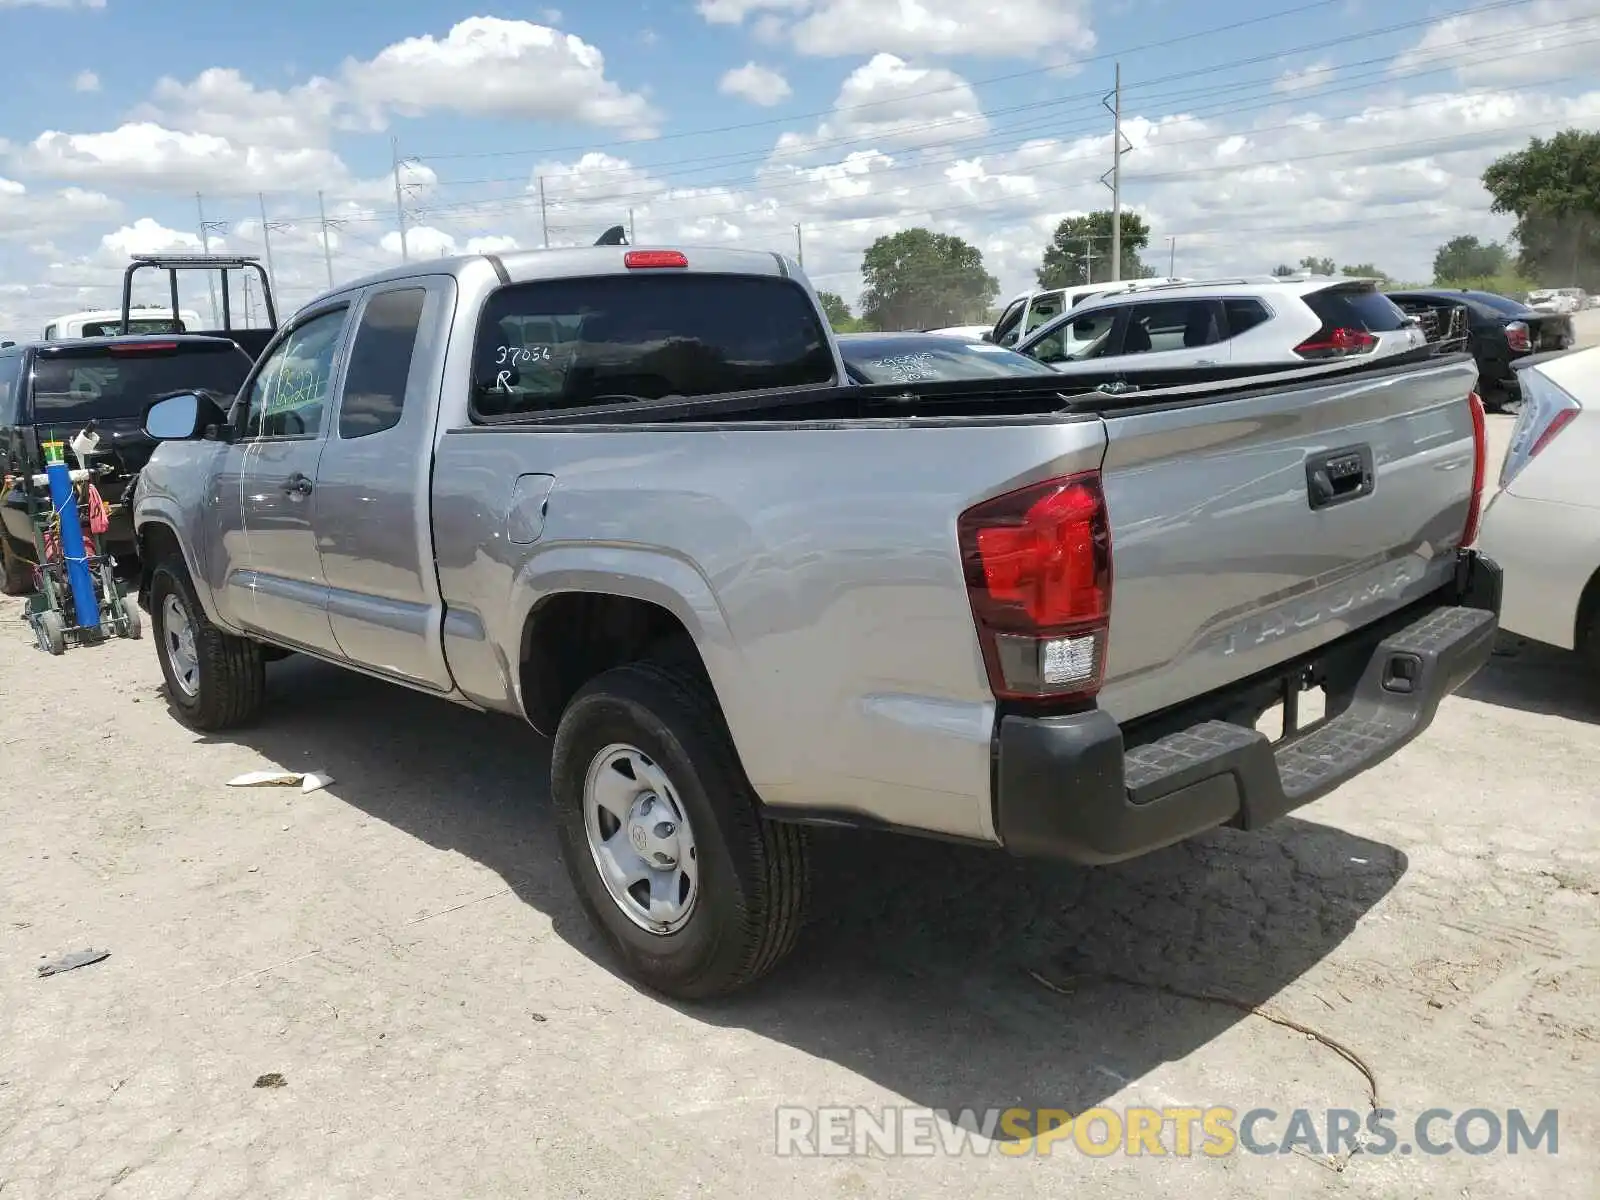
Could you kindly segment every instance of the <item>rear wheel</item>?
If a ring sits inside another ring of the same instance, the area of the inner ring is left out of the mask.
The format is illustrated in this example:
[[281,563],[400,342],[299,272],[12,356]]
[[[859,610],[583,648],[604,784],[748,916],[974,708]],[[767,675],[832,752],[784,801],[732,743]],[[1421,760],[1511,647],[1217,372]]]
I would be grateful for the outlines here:
[[552,752],[551,791],[565,864],[585,910],[633,979],[677,999],[702,999],[733,991],[765,975],[794,947],[802,922],[808,875],[804,830],[762,819],[711,690],[695,673],[676,666],[641,662],[607,671],[580,689],[561,719]]
[[199,731],[213,731],[245,724],[258,713],[265,695],[265,672],[258,644],[223,632],[208,619],[197,598],[184,565],[169,561],[157,566],[151,578],[150,593],[153,631],[168,698],[181,721]]
[[54,656],[61,656],[66,650],[65,622],[60,613],[54,610],[47,610],[39,615],[37,631],[41,646]]

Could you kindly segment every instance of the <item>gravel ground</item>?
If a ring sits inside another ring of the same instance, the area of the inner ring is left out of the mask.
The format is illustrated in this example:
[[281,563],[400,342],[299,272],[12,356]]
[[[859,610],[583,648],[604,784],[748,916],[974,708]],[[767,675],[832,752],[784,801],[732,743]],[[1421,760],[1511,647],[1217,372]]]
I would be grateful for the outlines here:
[[[1600,1133],[1600,833],[1592,774],[1600,757],[1600,688],[1569,657],[1528,647],[1497,657],[1411,748],[1327,799],[1259,834],[1224,831],[1122,867],[1082,870],[882,836],[819,838],[820,910],[797,955],[767,984],[716,1007],[679,1007],[640,993],[610,971],[569,893],[542,795],[547,746],[527,729],[301,660],[271,667],[271,709],[256,729],[196,738],[167,714],[150,643],[114,642],[52,659],[32,649],[14,600],[0,603],[0,752],[10,785],[0,800],[0,1197],[17,1197],[812,1197],[1125,1196],[1538,1197],[1597,1194]],[[1140,1104],[1367,1110],[1367,1080],[1322,1042],[1245,1010],[1262,1005],[1354,1050],[1402,1126],[1426,1108],[1561,1109],[1559,1154],[1180,1157],[783,1158],[773,1153],[776,1104],[1090,1107]],[[267,766],[329,769],[334,784],[317,793],[225,788],[232,775]],[[35,966],[86,946],[112,952],[104,962],[44,979]],[[1490,418],[1503,447],[1510,419]]]

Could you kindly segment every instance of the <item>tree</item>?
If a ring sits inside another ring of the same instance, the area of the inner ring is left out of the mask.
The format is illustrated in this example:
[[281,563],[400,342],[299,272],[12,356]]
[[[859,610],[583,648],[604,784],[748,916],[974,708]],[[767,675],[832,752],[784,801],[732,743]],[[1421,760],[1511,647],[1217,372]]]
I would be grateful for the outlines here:
[[957,236],[936,233],[924,228],[911,228],[877,239],[863,255],[862,273],[865,284],[862,300],[862,319],[874,328],[889,330],[932,327],[971,322],[982,315],[993,302],[998,291],[998,281],[984,269],[981,251]]
[[1324,275],[1331,276],[1338,273],[1335,262],[1332,258],[1307,256],[1301,259],[1299,265],[1300,269],[1315,275]]
[[[1111,280],[1112,214],[1109,210],[1099,210],[1082,216],[1065,218],[1059,224],[1043,255],[1042,266],[1035,272],[1040,288],[1058,288]],[[1148,224],[1136,212],[1122,211],[1121,216],[1121,279],[1147,278],[1153,273],[1140,261],[1139,252],[1148,247],[1150,236]]]
[[1372,278],[1378,280],[1380,285],[1392,282],[1392,277],[1371,263],[1369,262],[1353,265],[1347,265],[1339,269],[1344,277],[1365,278]]
[[1294,275],[1297,269],[1286,264],[1281,264],[1273,268],[1271,274],[1276,277],[1285,278]]
[[837,332],[854,322],[848,306],[840,295],[829,291],[820,291],[817,293],[819,302],[832,328]]
[[1437,249],[1433,267],[1433,277],[1436,284],[1458,284],[1462,281],[1496,276],[1504,272],[1508,264],[1508,254],[1504,246],[1497,242],[1483,243],[1474,235],[1463,235],[1454,238]]
[[1534,137],[1525,149],[1502,157],[1486,168],[1481,181],[1492,198],[1491,211],[1517,217],[1513,235],[1521,248],[1518,265],[1524,274],[1540,279],[1544,286],[1581,286],[1600,291],[1600,132],[1568,129],[1547,140]]

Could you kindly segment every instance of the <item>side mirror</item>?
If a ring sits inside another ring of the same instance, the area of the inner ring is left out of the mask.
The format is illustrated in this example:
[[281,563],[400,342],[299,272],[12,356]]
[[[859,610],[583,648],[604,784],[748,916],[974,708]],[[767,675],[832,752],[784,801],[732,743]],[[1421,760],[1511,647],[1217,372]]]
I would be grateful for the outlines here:
[[157,441],[194,439],[210,429],[224,423],[226,418],[214,400],[198,392],[181,392],[160,399],[146,409],[143,422],[143,429],[147,436]]
[[982,341],[990,343],[994,342],[993,330],[989,330],[984,332],[980,335]]

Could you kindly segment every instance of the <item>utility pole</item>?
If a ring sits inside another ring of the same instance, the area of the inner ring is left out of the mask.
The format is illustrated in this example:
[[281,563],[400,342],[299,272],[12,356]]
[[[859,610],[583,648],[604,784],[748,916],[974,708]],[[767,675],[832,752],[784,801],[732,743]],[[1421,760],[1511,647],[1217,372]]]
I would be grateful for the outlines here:
[[634,209],[630,207],[628,211],[628,244],[631,246],[636,244],[634,229]]
[[[1121,95],[1120,62],[1115,65],[1114,90],[1103,98],[1102,105],[1113,114],[1113,163],[1111,169],[1100,179],[1112,190],[1111,269],[1110,280],[1114,282],[1121,279],[1122,256],[1121,245],[1121,212],[1120,163],[1121,157],[1133,148],[1131,143],[1125,146],[1121,122]],[[1106,175],[1111,178],[1108,184]]]
[[[264,199],[264,194],[258,193],[268,280],[275,283],[275,268],[273,262],[270,233],[274,228],[283,229],[283,225],[276,225],[268,220]],[[247,282],[249,276],[245,275]]]
[[334,278],[329,235],[330,223],[326,215],[323,191],[319,191],[318,195],[321,230],[328,284],[331,290],[334,286]]
[[1169,246],[1169,278],[1175,278],[1175,235],[1168,236]]
[[409,261],[407,230],[402,195],[402,187],[400,179],[401,160],[399,155],[397,138],[391,138],[395,200],[402,261]]
[[251,275],[247,272],[241,272],[246,322],[246,327],[254,328],[254,316],[251,291]]
[[[209,232],[210,228],[204,216],[202,196],[198,191],[195,196],[197,207],[197,214],[203,251],[206,255],[210,254]],[[214,328],[220,327],[221,321],[214,282],[210,271],[207,271],[207,283]]]
[[803,228],[801,222],[795,222],[794,227],[796,239],[797,255],[797,262],[803,269],[804,263],[803,238]]
[[544,178],[541,174],[537,179],[539,196],[543,237],[543,245],[545,249],[550,249],[549,230]]

